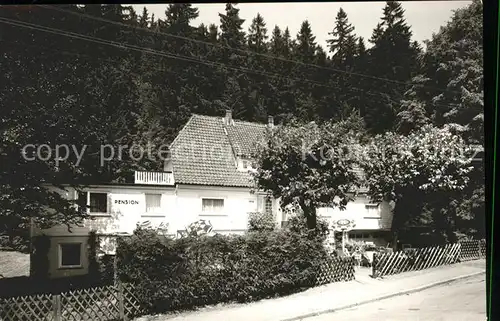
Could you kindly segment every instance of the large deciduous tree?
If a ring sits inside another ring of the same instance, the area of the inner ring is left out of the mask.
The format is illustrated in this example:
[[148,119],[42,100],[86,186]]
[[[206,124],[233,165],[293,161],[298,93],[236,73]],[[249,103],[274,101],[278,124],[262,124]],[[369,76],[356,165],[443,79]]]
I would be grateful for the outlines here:
[[[82,70],[81,66],[67,59],[47,59],[47,47],[41,47],[42,42],[50,42],[55,39],[38,32],[23,32],[18,27],[2,25],[0,29],[0,36],[5,43],[0,58],[0,81],[2,88],[0,99],[0,235],[6,234],[10,237],[20,236],[27,239],[31,220],[41,227],[49,227],[56,224],[81,222],[86,215],[72,207],[72,203],[66,200],[60,183],[76,183],[74,177],[81,177],[82,169],[78,165],[76,158],[69,155],[68,159],[55,164],[55,144],[77,144],[91,133],[85,128],[79,128],[81,120],[74,116],[79,112],[78,97],[73,93],[69,93],[71,86],[79,85],[78,75]],[[1,16],[8,18],[16,16],[18,20],[28,20],[31,14],[39,13],[39,23],[46,23],[50,21],[50,15],[43,15],[37,8],[18,12],[14,6],[11,10],[2,8]],[[47,188],[47,184],[53,184],[61,189],[57,191]],[[37,153],[36,148],[43,144],[48,145]],[[65,150],[59,149],[60,157],[66,156]],[[61,46],[66,47],[67,43],[62,42]],[[39,41],[32,41],[38,37]]]
[[463,132],[463,137],[473,144],[484,144],[484,109],[483,44],[482,3],[477,0],[467,7],[456,11],[451,19],[438,33],[433,35],[431,40],[426,42],[427,47],[422,59],[422,68],[420,73],[413,81],[416,85],[411,88],[399,117],[404,129],[419,128],[423,119],[427,118],[438,126],[448,123],[455,123]]
[[[426,43],[427,47],[422,57],[422,67],[419,74],[411,81],[416,84],[406,93],[398,119],[398,131],[403,134],[407,134],[413,130],[418,130],[423,124],[432,123],[438,126],[448,124],[470,144],[484,145],[484,105],[483,98],[484,94],[483,61],[482,13],[483,7],[481,1],[475,1],[467,7],[456,10],[450,21]],[[484,167],[478,161],[470,174],[471,180],[466,189],[444,206],[450,211],[455,211],[458,218],[458,227],[462,233],[471,236],[484,237],[485,222]]]
[[375,137],[371,143],[367,145],[361,158],[361,165],[366,175],[366,183],[369,188],[369,195],[375,201],[391,201],[395,203],[392,227],[396,241],[400,234],[413,228],[425,227],[433,232],[434,236],[442,241],[452,241],[456,238],[455,229],[457,219],[452,211],[447,211],[450,202],[469,185],[469,174],[472,170],[471,161],[472,151],[459,136],[453,134],[448,127],[438,128],[427,125],[418,130],[413,132],[406,136],[390,133]]
[[356,162],[354,155],[348,152],[350,146],[356,141],[357,137],[352,132],[353,120],[350,118],[343,121],[319,125],[313,122],[302,125],[293,122],[285,126],[280,126],[268,134],[266,141],[261,144],[258,152],[255,156],[258,170],[254,173],[258,188],[268,192],[276,198],[280,198],[281,206],[284,210],[289,205],[300,207],[306,218],[308,229],[315,229],[317,225],[316,209],[320,207],[337,207],[343,209],[352,198],[353,189],[359,184],[359,178],[354,170]]

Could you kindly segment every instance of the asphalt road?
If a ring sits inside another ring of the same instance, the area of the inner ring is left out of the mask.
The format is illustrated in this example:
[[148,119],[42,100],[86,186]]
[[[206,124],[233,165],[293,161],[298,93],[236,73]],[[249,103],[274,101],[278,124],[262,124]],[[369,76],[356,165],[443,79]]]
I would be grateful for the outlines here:
[[322,315],[315,317],[304,319],[302,321],[359,321],[363,320],[412,321],[486,321],[486,292],[485,275],[481,275],[476,277],[454,282],[449,284],[428,289],[423,291],[396,297],[364,305],[359,306],[355,308]]

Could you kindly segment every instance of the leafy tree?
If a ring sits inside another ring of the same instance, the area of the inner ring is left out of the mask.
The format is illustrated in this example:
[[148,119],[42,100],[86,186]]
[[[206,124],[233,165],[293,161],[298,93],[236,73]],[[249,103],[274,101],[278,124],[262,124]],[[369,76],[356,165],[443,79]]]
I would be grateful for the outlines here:
[[[412,130],[416,130],[425,123],[432,123],[438,126],[448,124],[456,133],[460,134],[467,143],[484,145],[484,113],[483,92],[484,80],[482,71],[483,59],[482,15],[483,7],[481,1],[475,1],[467,7],[456,11],[449,22],[426,43],[427,49],[422,58],[422,68],[419,75],[413,78],[412,82],[417,83],[406,93],[398,119],[400,132],[407,133]],[[469,176],[471,181],[460,194],[453,197],[442,198],[440,203],[435,201],[432,207],[444,209],[457,217],[457,229],[460,233],[480,238],[485,236],[485,218],[484,169],[482,164],[476,164]]]
[[439,126],[448,123],[458,124],[463,132],[463,137],[473,144],[484,144],[484,109],[483,96],[484,79],[482,70],[483,62],[483,44],[482,29],[483,7],[481,1],[474,1],[471,5],[455,12],[452,18],[437,34],[433,35],[432,40],[426,42],[427,48],[422,60],[423,64],[422,71],[413,81],[419,84],[412,87],[413,96],[410,100],[421,106],[420,113],[425,111],[425,115],[431,119],[433,123]]
[[405,98],[408,98],[401,101],[401,111],[398,113],[397,118],[396,128],[399,133],[406,135],[415,130],[419,129],[426,124],[430,124],[430,120],[427,114],[425,107],[422,103],[417,100],[410,98],[415,96],[414,91],[410,90],[405,96]]
[[[449,200],[465,189],[470,180],[468,175],[472,169],[470,162],[470,149],[459,136],[452,134],[449,128],[437,128],[427,125],[418,130],[413,132],[406,136],[389,133],[375,137],[367,147],[360,159],[361,166],[367,177],[366,184],[369,188],[369,195],[375,201],[391,201],[395,203],[392,227],[396,241],[399,235],[410,228],[426,226],[434,231],[435,236],[443,240],[454,241],[456,217],[451,213],[442,213],[448,204],[443,204],[443,200]],[[428,218],[421,214],[427,210]]]
[[[77,141],[83,140],[89,133],[74,116],[80,108],[76,97],[68,92],[72,86],[79,84],[78,76],[81,69],[67,59],[56,60],[47,58],[48,50],[39,42],[54,43],[54,37],[47,36],[35,31],[29,32],[14,26],[2,25],[0,36],[6,45],[0,58],[0,82],[4,84],[0,100],[2,111],[0,118],[0,205],[0,234],[5,234],[12,238],[19,236],[28,238],[30,220],[41,227],[50,227],[57,224],[69,224],[81,222],[87,215],[75,209],[72,202],[66,199],[62,185],[64,183],[79,187],[77,179],[86,176],[73,153],[65,160],[55,161],[55,146],[65,144],[70,146]],[[38,23],[50,23],[52,17],[45,11],[41,11],[37,8],[25,11],[1,7],[0,10],[2,17],[11,18],[15,15],[18,20],[30,20],[33,14],[38,15]],[[36,155],[36,148],[45,143],[52,149],[50,155],[48,149],[41,149],[39,155]],[[61,147],[59,157],[64,158],[66,154]],[[66,48],[67,42],[61,41],[61,47]]]
[[456,210],[457,222],[457,230],[462,235],[471,236],[477,239],[482,239],[486,237],[486,221],[485,217],[486,213],[485,198],[485,178],[484,165],[479,163],[475,163],[474,168],[470,174],[470,182],[465,190],[461,194],[456,196],[452,201],[453,210]]
[[[41,188],[41,182],[77,181],[82,179],[119,182],[130,179],[133,169],[159,169],[162,161],[135,161],[126,155],[103,166],[99,163],[99,145],[153,144],[153,148],[171,142],[192,112],[217,116],[231,108],[236,118],[252,121],[265,121],[268,114],[274,115],[277,122],[294,124],[290,119],[315,120],[323,142],[330,138],[322,134],[331,119],[351,119],[352,115],[362,115],[371,134],[396,129],[405,136],[429,123],[437,125],[452,124],[468,142],[482,144],[483,139],[481,3],[477,2],[455,13],[451,21],[427,43],[427,52],[417,60],[419,49],[411,40],[411,32],[404,19],[404,13],[398,2],[388,2],[382,19],[371,37],[372,48],[366,49],[363,39],[355,37],[345,12],[339,11],[330,44],[333,62],[318,44],[308,22],[304,22],[296,39],[292,39],[288,28],[274,28],[268,40],[264,17],[256,15],[246,37],[236,4],[228,4],[221,16],[220,30],[214,25],[193,27],[192,23],[199,13],[191,4],[166,4],[165,19],[158,19],[143,9],[139,15],[130,7],[121,4],[69,6],[61,7],[71,13],[39,7],[0,6],[0,13],[3,17],[96,37],[123,44],[122,48],[4,24],[0,30],[0,37],[5,44],[0,61],[5,89],[0,97],[2,108],[1,124],[2,144],[2,205],[11,225],[23,226],[27,219],[20,208],[38,209],[46,206],[65,209],[66,205]],[[430,222],[438,209],[448,208],[445,216],[455,215],[455,226],[463,231],[470,222],[480,231],[480,211],[485,207],[480,169],[472,173],[463,198],[443,193],[436,199],[428,198],[422,209]],[[20,156],[18,148],[28,143],[41,144],[72,143],[80,150],[87,144],[85,156],[77,166],[74,158],[60,164],[56,173],[53,161],[25,162]],[[416,84],[412,87],[329,71],[328,67]],[[349,126],[351,131],[362,132],[365,124],[359,118]],[[117,25],[70,13],[86,14],[130,26]],[[164,33],[210,42],[213,46],[170,36]],[[294,62],[262,57],[260,53],[274,55]],[[147,49],[159,51],[172,57],[153,55]],[[144,48],[143,52],[129,49],[128,44]],[[308,162],[312,173],[323,173]],[[16,183],[10,182],[16,175],[23,177]],[[66,217],[80,219],[80,214],[74,213]],[[270,154],[278,160],[285,154]],[[306,64],[316,64],[324,68],[313,68]]]
[[313,122],[303,125],[295,123],[280,127],[276,130],[271,132],[255,157],[258,169],[255,175],[257,187],[280,199],[283,210],[288,206],[296,206],[300,208],[306,218],[309,229],[315,229],[317,225],[316,209],[323,206],[344,208],[351,199],[352,188],[358,183],[358,177],[352,170],[355,163],[355,158],[348,154],[344,153],[349,144],[356,141],[350,130],[352,125],[350,120],[335,123],[331,123],[320,126]]

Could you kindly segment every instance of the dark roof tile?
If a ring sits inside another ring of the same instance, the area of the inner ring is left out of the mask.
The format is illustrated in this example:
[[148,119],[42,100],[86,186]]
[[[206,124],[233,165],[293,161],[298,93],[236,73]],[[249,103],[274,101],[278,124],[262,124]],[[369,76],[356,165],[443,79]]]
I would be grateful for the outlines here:
[[[244,187],[253,187],[253,181],[249,173],[237,169],[236,157],[249,157],[255,150],[256,144],[265,137],[266,125],[235,120],[229,125],[225,125],[222,117],[217,117],[198,115],[193,115],[179,133],[171,145],[173,173],[175,181],[181,184]],[[355,169],[359,176],[363,176],[361,169]],[[367,191],[365,186],[357,191],[362,193]]]
[[237,170],[235,155],[247,155],[251,152],[255,142],[264,137],[265,125],[234,121],[234,125],[224,125],[223,118],[198,115],[193,115],[171,145],[173,170],[175,181],[182,184],[188,184],[245,187],[253,187],[253,182],[249,173]]

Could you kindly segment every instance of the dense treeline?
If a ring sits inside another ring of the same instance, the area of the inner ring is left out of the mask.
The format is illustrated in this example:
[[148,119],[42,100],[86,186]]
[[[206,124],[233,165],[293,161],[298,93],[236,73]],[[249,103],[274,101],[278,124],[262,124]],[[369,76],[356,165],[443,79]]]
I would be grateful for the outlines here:
[[[391,1],[386,4],[370,39],[360,38],[342,8],[332,20],[327,49],[319,46],[311,29],[311,22],[303,21],[297,35],[292,35],[289,30],[266,25],[264,16],[256,15],[249,29],[244,31],[237,4],[227,4],[224,12],[220,13],[220,25],[191,25],[200,13],[192,4],[173,4],[166,6],[165,18],[159,19],[145,9],[140,13],[124,5],[0,6],[0,34],[2,53],[0,60],[2,90],[0,95],[1,171],[2,192],[0,203],[1,210],[25,211],[30,198],[48,198],[36,188],[41,183],[88,179],[114,182],[130,179],[131,170],[138,168],[157,169],[162,163],[144,158],[138,163],[126,154],[101,166],[99,159],[100,146],[108,144],[113,146],[138,144],[156,146],[170,143],[191,114],[220,115],[230,108],[236,118],[251,121],[263,121],[272,114],[278,122],[294,119],[319,122],[346,117],[354,112],[361,116],[370,135],[393,131],[407,133],[428,123],[439,125],[453,123],[458,131],[471,142],[483,144],[482,19],[482,4],[478,1],[456,12],[450,22],[428,41],[426,50],[411,40],[412,34],[400,3]],[[86,145],[85,156],[78,165],[75,154],[56,168],[53,161],[25,161],[19,151],[25,144],[69,144],[80,150]]]

